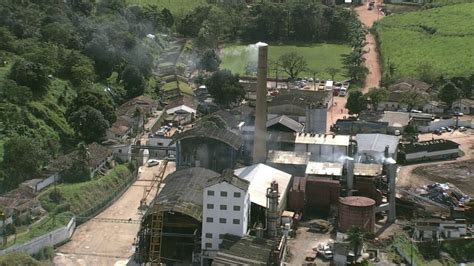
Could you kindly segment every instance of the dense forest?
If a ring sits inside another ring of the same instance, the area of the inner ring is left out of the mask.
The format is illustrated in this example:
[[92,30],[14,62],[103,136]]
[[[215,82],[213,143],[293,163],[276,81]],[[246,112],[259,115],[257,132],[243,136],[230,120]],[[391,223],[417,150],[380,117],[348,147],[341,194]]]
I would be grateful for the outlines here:
[[[40,1],[0,1],[0,120],[0,147],[4,155],[0,170],[0,179],[3,189],[14,186],[26,179],[35,177],[50,158],[74,146],[80,141],[92,142],[101,139],[106,128],[115,121],[114,107],[130,98],[143,94],[153,70],[154,53],[160,50],[165,41],[159,38],[151,39],[145,35],[156,32],[168,32],[170,13],[167,9],[142,8],[137,6],[127,6],[125,1],[112,0],[108,1],[69,1],[44,0]],[[92,133],[83,135],[84,130]],[[85,118],[90,123],[83,123]],[[110,90],[104,91],[110,85]]]

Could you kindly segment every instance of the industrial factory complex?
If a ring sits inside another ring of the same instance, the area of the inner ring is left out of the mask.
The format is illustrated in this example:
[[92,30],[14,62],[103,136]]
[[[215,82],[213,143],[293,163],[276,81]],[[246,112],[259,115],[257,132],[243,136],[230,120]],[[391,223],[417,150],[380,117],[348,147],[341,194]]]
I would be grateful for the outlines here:
[[[299,220],[307,214],[318,212],[333,213],[334,225],[337,231],[344,233],[355,226],[373,234],[376,229],[376,219],[391,223],[396,220],[395,187],[397,169],[396,162],[400,137],[381,134],[364,134],[350,135],[328,134],[327,120],[332,94],[326,91],[288,91],[267,99],[267,44],[259,43],[258,72],[255,110],[244,115],[241,110],[215,114],[227,122],[226,127],[208,128],[196,123],[177,132],[162,135],[163,142],[167,143],[165,160],[176,160],[176,171],[165,178],[161,190],[147,208],[142,220],[136,243],[135,261],[139,263],[193,264],[210,265],[276,265],[285,260],[289,239]],[[134,145],[135,153],[141,161],[149,153],[141,151],[148,146]]]

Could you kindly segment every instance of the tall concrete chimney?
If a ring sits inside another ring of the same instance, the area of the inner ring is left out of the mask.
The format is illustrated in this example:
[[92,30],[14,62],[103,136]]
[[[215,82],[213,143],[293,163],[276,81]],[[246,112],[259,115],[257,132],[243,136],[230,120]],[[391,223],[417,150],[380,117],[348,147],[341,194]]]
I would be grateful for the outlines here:
[[253,150],[253,163],[263,163],[266,161],[267,151],[267,133],[266,129],[267,113],[267,68],[268,46],[266,43],[259,42],[257,43],[258,51],[258,61],[257,84],[257,90],[255,118],[254,143]]
[[394,160],[390,158],[386,162],[386,169],[388,188],[388,198],[389,206],[388,217],[387,222],[395,222],[396,218],[396,184],[397,166]]

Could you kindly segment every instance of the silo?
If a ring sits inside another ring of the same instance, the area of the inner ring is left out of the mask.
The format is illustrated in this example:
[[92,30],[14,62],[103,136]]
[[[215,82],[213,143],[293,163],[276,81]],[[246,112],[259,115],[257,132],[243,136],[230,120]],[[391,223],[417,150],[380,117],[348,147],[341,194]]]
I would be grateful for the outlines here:
[[339,231],[345,232],[353,226],[358,227],[365,230],[369,232],[374,232],[375,222],[375,200],[366,197],[354,196],[349,196],[351,197],[340,198],[339,203]]

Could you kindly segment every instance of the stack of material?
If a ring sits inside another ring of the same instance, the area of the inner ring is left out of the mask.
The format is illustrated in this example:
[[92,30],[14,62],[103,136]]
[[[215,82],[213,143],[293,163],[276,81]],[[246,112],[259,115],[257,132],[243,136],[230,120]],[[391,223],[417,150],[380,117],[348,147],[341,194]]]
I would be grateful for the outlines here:
[[446,206],[451,207],[457,207],[461,203],[469,201],[470,197],[462,192],[462,191],[452,184],[448,183],[434,183],[417,189],[416,192],[425,197],[427,197],[431,200]]

